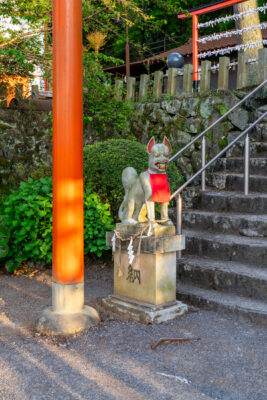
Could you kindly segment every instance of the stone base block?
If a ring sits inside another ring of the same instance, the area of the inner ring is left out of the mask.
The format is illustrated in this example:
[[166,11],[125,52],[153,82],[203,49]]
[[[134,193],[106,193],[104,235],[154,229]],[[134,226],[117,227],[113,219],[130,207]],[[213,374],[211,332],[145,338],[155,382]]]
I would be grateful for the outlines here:
[[158,305],[172,302],[176,300],[176,252],[161,254],[140,254],[138,266],[134,264],[134,267],[129,267],[128,254],[123,251],[120,256],[116,251],[114,258],[114,295],[116,296],[129,298],[134,301],[156,305]]
[[104,306],[113,312],[120,315],[125,316],[135,321],[148,324],[156,324],[170,320],[176,318],[178,318],[187,313],[188,309],[187,305],[186,305],[179,301],[175,301],[170,303],[159,305],[158,306],[146,303],[135,302],[130,299],[111,295],[106,298],[102,300]]
[[93,308],[88,306],[84,306],[79,312],[71,313],[61,313],[53,311],[51,307],[46,309],[37,317],[35,325],[37,331],[42,334],[49,335],[69,335],[77,333],[82,331],[99,323],[100,319],[97,311]]
[[[147,223],[139,223],[134,225],[132,224],[117,223],[116,225],[116,229],[122,236],[124,235],[127,237],[141,231]],[[153,223],[151,229],[151,234],[153,237],[170,236],[174,236],[175,234],[175,227],[174,225],[168,226],[156,223]],[[148,228],[146,232],[145,235],[148,231]]]

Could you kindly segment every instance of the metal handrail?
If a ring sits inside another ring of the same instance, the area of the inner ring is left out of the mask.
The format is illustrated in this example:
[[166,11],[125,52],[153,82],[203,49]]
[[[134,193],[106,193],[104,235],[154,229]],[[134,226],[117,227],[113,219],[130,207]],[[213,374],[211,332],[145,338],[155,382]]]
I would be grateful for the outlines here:
[[[244,191],[245,195],[248,195],[249,187],[249,139],[248,132],[258,123],[267,116],[267,112],[265,112],[247,128],[239,135],[229,144],[207,163],[199,170],[190,178],[178,189],[171,195],[171,200],[176,196],[177,206],[176,210],[177,228],[177,234],[181,235],[182,231],[182,203],[181,192],[197,177],[201,174],[205,173],[206,169],[212,165],[219,158],[225,153],[237,142],[245,136],[244,161]],[[203,181],[202,184],[203,187]]]
[[173,161],[174,160],[190,147],[190,146],[203,137],[206,133],[220,122],[249,98],[267,83],[267,79],[266,79],[259,85],[248,94],[241,100],[231,108],[217,120],[213,123],[211,125],[198,135],[189,143],[181,149],[174,155],[170,158],[169,162]]
[[171,200],[182,192],[193,180],[209,167],[219,158],[226,152],[238,141],[244,136],[258,123],[266,116],[267,116],[267,112],[265,112],[245,130],[239,135],[228,145],[222,150],[199,170],[190,178],[178,189],[171,195]]

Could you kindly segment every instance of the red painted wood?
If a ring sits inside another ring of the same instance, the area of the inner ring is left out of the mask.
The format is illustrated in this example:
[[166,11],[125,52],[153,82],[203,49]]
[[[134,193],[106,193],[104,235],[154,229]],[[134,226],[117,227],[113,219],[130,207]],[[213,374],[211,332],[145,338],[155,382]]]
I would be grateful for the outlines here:
[[[189,10],[189,13],[191,16],[196,15],[201,15],[209,13],[220,9],[223,8],[229,7],[235,4],[246,1],[244,0],[228,0],[215,4],[210,4],[196,10]],[[188,18],[188,14],[187,16],[184,12],[183,14],[178,14],[178,18],[181,19]]]
[[82,86],[82,0],[55,0],[53,4],[53,137],[53,281],[60,284],[72,284],[82,282],[84,274],[83,227],[83,149]]
[[193,15],[192,18],[193,38],[192,36],[193,42],[193,81],[199,81],[199,75],[198,70],[199,66],[198,51],[198,43],[197,41],[199,36],[199,32],[197,27],[198,23],[198,15]]

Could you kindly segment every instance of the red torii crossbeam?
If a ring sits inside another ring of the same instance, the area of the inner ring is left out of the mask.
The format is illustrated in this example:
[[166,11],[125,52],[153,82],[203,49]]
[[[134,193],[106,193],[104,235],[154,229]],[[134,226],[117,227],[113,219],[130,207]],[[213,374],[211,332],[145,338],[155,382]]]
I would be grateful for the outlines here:
[[193,87],[198,90],[199,84],[199,75],[198,70],[199,66],[198,53],[198,19],[199,15],[203,15],[223,8],[226,8],[238,3],[244,2],[246,0],[225,0],[223,1],[218,1],[211,3],[207,5],[203,5],[193,9],[189,10],[189,14],[183,13],[178,14],[178,19],[183,19],[192,16],[192,27],[193,57]]

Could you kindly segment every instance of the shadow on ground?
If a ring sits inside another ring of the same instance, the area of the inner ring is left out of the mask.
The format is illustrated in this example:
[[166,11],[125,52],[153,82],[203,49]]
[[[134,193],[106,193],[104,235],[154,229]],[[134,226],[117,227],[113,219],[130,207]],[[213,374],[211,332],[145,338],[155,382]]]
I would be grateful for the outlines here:
[[[101,307],[101,299],[112,292],[112,268],[99,262],[87,264],[85,276],[86,303],[95,307],[100,311],[102,321],[99,325],[72,337],[43,337],[32,331],[32,324],[37,314],[51,303],[51,270],[41,270],[31,277],[22,275],[16,276],[0,274],[0,399],[62,400],[77,399],[107,400],[111,399],[196,400],[206,399],[231,400],[262,400],[267,398],[266,377],[266,336],[264,327],[235,317],[204,310],[190,313],[183,318],[158,325],[144,325],[120,320],[114,315],[108,313]],[[161,337],[191,337],[200,336],[200,342],[191,342],[180,344],[169,343],[160,346],[154,351],[149,347]]]

